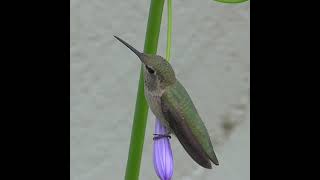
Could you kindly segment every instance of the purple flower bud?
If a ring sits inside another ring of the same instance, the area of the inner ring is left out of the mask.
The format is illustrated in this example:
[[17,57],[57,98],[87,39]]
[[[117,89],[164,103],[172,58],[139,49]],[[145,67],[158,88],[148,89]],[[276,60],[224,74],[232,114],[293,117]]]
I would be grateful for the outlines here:
[[[164,137],[168,135],[168,131],[166,129],[158,119],[156,119],[155,132],[154,144],[153,151],[153,156],[154,168],[158,176],[161,180],[171,180],[171,178],[173,174],[173,158],[169,137]],[[161,135],[165,135],[165,136],[161,136]]]

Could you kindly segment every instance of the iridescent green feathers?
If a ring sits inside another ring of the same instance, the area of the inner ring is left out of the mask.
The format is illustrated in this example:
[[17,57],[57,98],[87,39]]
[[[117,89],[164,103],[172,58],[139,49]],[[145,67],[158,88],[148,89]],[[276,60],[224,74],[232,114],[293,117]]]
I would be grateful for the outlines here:
[[190,156],[200,165],[206,168],[212,169],[211,165],[210,160],[216,165],[220,164],[214,152],[208,132],[187,92],[183,86],[177,80],[176,83],[167,88],[165,92],[161,98],[161,103],[162,111],[166,120],[167,120],[169,124],[171,129],[174,133]]

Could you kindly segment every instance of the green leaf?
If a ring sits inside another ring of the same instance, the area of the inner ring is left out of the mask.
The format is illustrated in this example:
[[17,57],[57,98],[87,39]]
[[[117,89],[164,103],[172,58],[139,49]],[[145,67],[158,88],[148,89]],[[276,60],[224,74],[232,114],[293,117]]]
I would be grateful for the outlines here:
[[247,1],[249,0],[247,0],[214,0],[216,1],[224,3],[241,3]]

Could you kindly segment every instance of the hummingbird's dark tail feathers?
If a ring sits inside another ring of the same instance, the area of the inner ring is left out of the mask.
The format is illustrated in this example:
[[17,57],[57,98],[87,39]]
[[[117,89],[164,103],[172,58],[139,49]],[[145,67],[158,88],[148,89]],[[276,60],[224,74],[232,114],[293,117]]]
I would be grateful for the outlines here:
[[211,153],[207,153],[207,154],[209,158],[214,164],[218,166],[219,164],[218,160],[213,150],[212,151]]
[[198,142],[194,141],[194,138],[191,143],[187,142],[190,141],[186,139],[182,134],[178,133],[173,133],[177,138],[185,150],[194,161],[201,166],[207,169],[212,169],[212,165],[209,157]]
[[163,105],[164,111],[164,116],[168,119],[170,128],[172,129],[175,135],[191,158],[201,166],[208,169],[212,169],[212,167],[209,156],[196,138],[189,127],[187,126],[186,122],[182,120],[177,116],[164,106]]
[[120,38],[114,35],[115,38],[117,39],[126,46],[132,51],[141,59],[143,56],[143,54],[133,47],[126,42]]

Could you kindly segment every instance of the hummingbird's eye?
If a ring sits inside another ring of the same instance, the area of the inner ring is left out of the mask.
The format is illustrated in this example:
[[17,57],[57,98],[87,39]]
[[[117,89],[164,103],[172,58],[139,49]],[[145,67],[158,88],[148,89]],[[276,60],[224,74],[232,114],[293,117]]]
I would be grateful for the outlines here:
[[154,73],[154,70],[149,67],[146,65],[146,68],[149,73],[152,74]]

